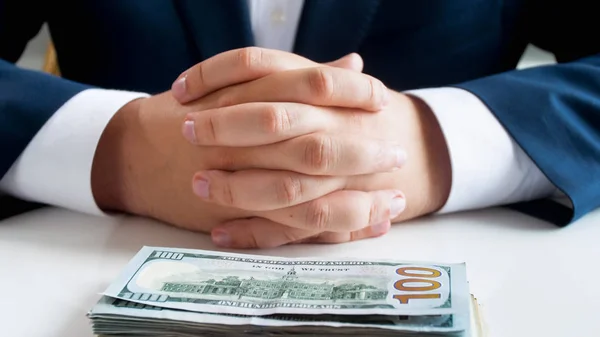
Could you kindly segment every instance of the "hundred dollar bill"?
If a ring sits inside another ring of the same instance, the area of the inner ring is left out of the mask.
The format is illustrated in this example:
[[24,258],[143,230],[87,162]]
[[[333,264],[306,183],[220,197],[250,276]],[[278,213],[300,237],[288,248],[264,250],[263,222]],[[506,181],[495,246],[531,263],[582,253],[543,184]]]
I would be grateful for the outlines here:
[[144,247],[132,260],[114,283],[104,292],[105,296],[158,307],[206,313],[235,314],[256,316],[279,314],[292,314],[315,315],[326,314],[349,315],[448,315],[468,312],[469,294],[464,264],[430,264],[385,260],[302,258],[288,258],[181,249],[153,247]]
[[92,320],[93,332],[98,335],[145,336],[161,336],[168,335],[187,336],[204,335],[208,333],[236,335],[247,334],[259,334],[263,336],[275,335],[279,336],[292,335],[330,336],[335,335],[364,335],[375,336],[379,335],[408,336],[418,335],[471,336],[472,327],[470,326],[464,331],[455,333],[450,328],[456,315],[422,316],[396,316],[392,322],[366,316],[355,322],[355,316],[325,315],[289,315],[247,316],[231,314],[200,313],[150,306],[124,300],[103,297],[87,316]]

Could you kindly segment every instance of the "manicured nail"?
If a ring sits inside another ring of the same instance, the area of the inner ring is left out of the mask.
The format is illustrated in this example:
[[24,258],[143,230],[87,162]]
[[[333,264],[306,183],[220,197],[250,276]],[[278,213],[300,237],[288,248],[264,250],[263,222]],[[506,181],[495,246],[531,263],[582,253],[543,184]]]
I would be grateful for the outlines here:
[[390,219],[393,219],[402,213],[406,207],[406,202],[405,198],[401,195],[396,195],[392,200],[390,206]]
[[382,105],[383,107],[387,106],[390,102],[390,95],[389,91],[386,86],[382,84],[383,90]]
[[196,195],[201,198],[205,199],[209,197],[209,192],[210,184],[208,180],[201,178],[196,178],[193,182],[193,190]]
[[223,247],[229,247],[231,243],[231,239],[229,235],[226,232],[218,230],[216,230],[212,232],[212,239],[214,243],[218,246]]
[[197,144],[197,139],[195,129],[195,124],[193,120],[185,120],[183,126],[183,134],[186,139],[189,142],[193,144]]
[[182,77],[176,80],[172,85],[171,92],[172,90],[172,95],[180,102],[184,100],[186,96],[187,92],[187,74]]
[[390,226],[390,221],[386,221],[384,222],[378,223],[371,226],[371,228],[373,235],[380,235],[384,234],[389,230]]

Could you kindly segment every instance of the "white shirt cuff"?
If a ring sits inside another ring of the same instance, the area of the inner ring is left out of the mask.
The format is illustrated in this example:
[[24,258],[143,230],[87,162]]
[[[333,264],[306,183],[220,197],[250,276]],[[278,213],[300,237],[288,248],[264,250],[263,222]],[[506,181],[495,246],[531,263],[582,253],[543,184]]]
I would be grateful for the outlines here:
[[85,213],[100,215],[104,214],[95,203],[91,188],[91,169],[98,142],[107,124],[118,110],[132,100],[148,96],[148,94],[113,90],[91,89],[79,93],[66,102],[42,127],[0,182],[0,191],[21,199],[69,209]]
[[449,197],[446,203],[438,213],[447,213],[509,204],[560,195],[559,191],[545,176],[512,138],[482,101],[473,94],[465,90],[456,88],[433,88],[414,90],[405,93],[421,98],[432,109],[442,129],[449,151],[452,169],[452,185]]

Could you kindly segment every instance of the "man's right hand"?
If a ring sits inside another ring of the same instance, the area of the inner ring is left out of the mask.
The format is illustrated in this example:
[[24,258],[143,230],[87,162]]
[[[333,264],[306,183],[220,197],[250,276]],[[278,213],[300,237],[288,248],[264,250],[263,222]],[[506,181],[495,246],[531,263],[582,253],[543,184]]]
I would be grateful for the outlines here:
[[215,149],[196,148],[186,143],[180,132],[180,125],[186,113],[191,110],[177,103],[169,91],[158,95],[130,102],[117,113],[108,125],[99,142],[92,170],[92,189],[99,207],[104,210],[122,212],[154,218],[176,226],[196,231],[209,231],[213,225],[233,217],[244,217],[250,215],[239,210],[211,205],[198,201],[190,186],[190,180],[196,170],[210,168],[211,158],[214,162]]
[[[186,114],[225,104],[228,96],[228,87],[202,99],[182,105],[174,99],[172,94],[182,96],[181,87],[174,87],[174,91],[131,102],[120,110],[109,124],[100,141],[95,158],[92,173],[92,187],[99,206],[106,211],[121,211],[158,219],[177,226],[197,231],[208,232],[219,223],[254,216],[253,212],[201,202],[190,188],[191,177],[199,170],[223,169],[233,164],[238,165],[256,165],[255,159],[227,147],[195,147],[182,138],[180,126]],[[279,71],[304,68],[323,66],[293,54],[262,50],[260,59],[246,50],[224,53],[204,62],[203,75],[187,81],[202,79],[206,89],[204,95],[221,87],[249,81]],[[383,232],[375,227],[367,227],[376,223],[361,223],[351,220],[370,218],[376,222],[389,221],[390,201],[396,191],[356,192],[348,191],[357,195],[355,199],[358,205],[335,203],[333,213],[347,215],[327,224],[330,231],[353,232],[352,238],[357,239],[384,234],[389,226],[385,227]],[[364,76],[364,82],[351,81],[336,83],[338,90],[349,97],[336,97],[336,102],[347,102],[353,107],[376,111],[381,104],[381,95],[355,95],[363,89],[381,85],[364,75],[355,74],[351,76]],[[379,172],[393,169],[395,165],[391,160],[386,168],[369,163],[367,158],[361,168],[367,172]],[[315,177],[313,198],[317,198],[326,193],[327,186],[320,186],[319,177]],[[297,207],[297,216],[310,216],[309,203]],[[295,98],[308,104],[323,97],[299,96]],[[306,159],[302,151],[298,151],[296,159],[300,162]],[[339,61],[353,63],[352,58]],[[233,67],[240,64],[245,65],[242,69]],[[376,214],[356,214],[360,212],[372,212]],[[310,81],[303,81],[304,85],[311,86]],[[273,205],[264,205],[264,209],[270,209]],[[239,62],[240,58],[247,58],[246,62]],[[272,139],[269,143],[276,143],[278,139]],[[276,158],[279,154],[273,153],[271,157]],[[311,92],[312,88],[308,87],[305,92]],[[327,102],[314,102],[321,105]],[[237,157],[232,158],[233,151]]]

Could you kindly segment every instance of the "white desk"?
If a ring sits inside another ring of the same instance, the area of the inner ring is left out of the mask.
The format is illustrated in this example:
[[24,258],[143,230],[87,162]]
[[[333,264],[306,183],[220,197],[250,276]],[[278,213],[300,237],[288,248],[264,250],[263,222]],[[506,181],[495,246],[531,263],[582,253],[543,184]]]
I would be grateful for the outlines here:
[[[290,246],[250,253],[289,256],[347,256],[380,257],[427,261],[466,262],[472,292],[479,299],[490,337],[541,336],[545,337],[600,336],[600,305],[600,212],[596,212],[569,227],[561,229],[511,211],[495,209],[479,212],[425,219],[395,226],[386,237],[342,245]],[[92,336],[86,313],[98,299],[99,295],[140,248],[144,245],[215,249],[207,236],[184,231],[144,219],[134,218],[98,218],[56,209],[44,209],[0,222],[0,335],[8,337],[81,337]]]

